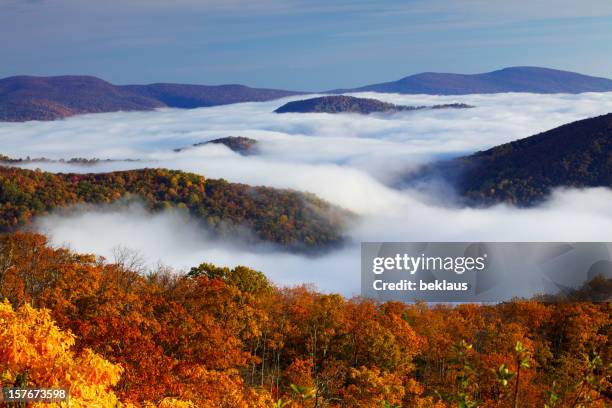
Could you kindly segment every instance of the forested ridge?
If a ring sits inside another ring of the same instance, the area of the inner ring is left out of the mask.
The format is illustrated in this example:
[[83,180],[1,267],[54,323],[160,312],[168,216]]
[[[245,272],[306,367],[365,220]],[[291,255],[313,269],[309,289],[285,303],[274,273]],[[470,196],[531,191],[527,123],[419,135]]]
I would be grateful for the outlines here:
[[311,194],[265,187],[256,187],[219,180],[209,179],[199,175],[173,170],[149,169],[87,174],[58,174],[0,166],[0,230],[8,231],[26,224],[32,217],[79,204],[109,204],[124,200],[138,200],[154,211],[171,208],[184,209],[206,227],[220,234],[231,234],[247,227],[259,239],[297,250],[314,250],[342,243],[343,231],[352,216],[349,212],[333,206]]
[[588,302],[589,293],[610,292],[612,282],[599,277],[577,292],[574,302],[545,303],[535,300],[520,300],[494,305],[433,306],[392,302],[378,304],[371,300],[321,293],[307,286],[284,288],[271,284],[262,273],[246,267],[225,268],[207,264],[196,266],[187,274],[161,269],[144,273],[128,252],[110,261],[47,246],[44,235],[17,233],[0,236],[0,380],[3,386],[62,386],[70,388],[71,406],[224,407],[365,407],[608,407],[611,400],[611,302]]
[[428,109],[459,109],[472,108],[473,106],[461,103],[442,104],[429,106],[417,106],[397,105],[370,98],[363,98],[341,95],[332,95],[288,102],[275,110],[276,113],[351,113],[368,114],[378,112],[385,112],[389,113],[405,111],[412,111]]
[[220,144],[224,145],[231,150],[243,155],[247,155],[256,154],[258,151],[258,146],[259,142],[256,140],[251,138],[240,136],[227,136],[225,137],[219,138],[193,144],[193,146],[174,149],[175,152],[180,152],[190,148],[213,144]]
[[524,206],[535,205],[547,199],[554,188],[561,187],[583,188],[588,187],[612,187],[612,113],[570,123],[533,136],[518,140],[467,156],[425,166],[413,179],[419,179],[431,177],[441,177],[449,181],[456,189],[458,194],[470,204],[492,204],[503,202]]

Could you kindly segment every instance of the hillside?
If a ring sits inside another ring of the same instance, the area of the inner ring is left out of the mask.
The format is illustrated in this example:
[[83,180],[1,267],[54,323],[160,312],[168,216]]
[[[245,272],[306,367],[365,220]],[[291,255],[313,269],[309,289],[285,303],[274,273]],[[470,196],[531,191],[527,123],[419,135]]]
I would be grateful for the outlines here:
[[541,93],[571,93],[594,92],[607,92],[612,91],[612,80],[605,78],[594,77],[571,72],[537,67],[510,67],[495,71],[478,74],[460,74],[427,72],[405,77],[399,80],[364,86],[357,88],[329,91],[333,93],[362,92],[371,92],[413,94],[456,95],[480,93],[522,92]]
[[242,102],[256,102],[267,101],[293,95],[300,94],[300,92],[295,92],[270,89],[251,88],[243,85],[222,85],[216,86],[194,85],[172,84],[167,83],[165,84],[133,85],[119,86],[122,90],[156,100],[168,107],[183,108],[192,108],[223,105]]
[[523,139],[495,147],[486,151],[435,165],[427,169],[424,174],[438,174],[452,181],[460,194],[472,202],[488,204],[498,202],[506,202],[524,206],[535,204],[545,199],[554,187],[612,187],[612,113],[605,115],[578,121]]
[[271,242],[296,250],[311,250],[341,243],[343,239],[342,231],[352,217],[350,213],[324,202],[313,195],[290,190],[281,190],[264,187],[255,187],[219,180],[207,179],[198,175],[177,171],[158,169],[148,169],[98,174],[57,174],[0,166],[0,231],[8,231],[25,224],[35,216],[78,204],[108,204],[122,200],[140,200],[152,211],[170,208],[185,209],[206,227],[220,234],[233,234],[245,227],[251,230],[258,239]]
[[397,105],[370,98],[362,98],[350,96],[338,95],[327,96],[289,102],[275,110],[276,113],[351,113],[368,114],[378,112],[391,112],[421,110],[430,108],[434,109],[455,108],[470,108],[470,105],[462,104],[457,104],[435,105],[430,107],[424,106],[413,106]]
[[52,120],[66,117],[81,113],[93,113],[119,111],[148,110],[165,106],[160,101],[133,93],[124,90],[98,78],[85,76],[35,77],[20,76],[7,78],[0,80],[0,121]]
[[89,76],[68,76],[46,77],[18,76],[0,79],[0,121],[54,120],[78,114],[123,111],[144,111],[162,107],[193,108],[252,101],[265,101],[296,94],[296,92],[251,88],[239,85],[205,86],[199,85],[163,84],[117,86],[97,78]]
[[[196,147],[205,145],[210,144],[220,144],[224,145],[233,151],[243,155],[251,155],[257,153],[257,146],[258,142],[257,140],[241,136],[226,136],[228,137],[219,138],[208,141],[197,143],[192,145],[191,147]],[[181,152],[189,148],[178,148],[173,151],[177,152]]]

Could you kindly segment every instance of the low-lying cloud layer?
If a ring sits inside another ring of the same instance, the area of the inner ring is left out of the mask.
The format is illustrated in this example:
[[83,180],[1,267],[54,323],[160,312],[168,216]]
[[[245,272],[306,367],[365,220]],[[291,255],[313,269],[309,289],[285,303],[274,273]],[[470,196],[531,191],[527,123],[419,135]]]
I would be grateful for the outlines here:
[[[50,234],[55,244],[69,243],[76,250],[111,256],[112,248],[120,244],[138,250],[151,262],[159,261],[178,268],[187,268],[204,261],[227,265],[245,264],[262,270],[278,284],[313,282],[322,290],[355,294],[359,288],[359,241],[552,241],[611,241],[612,211],[609,207],[612,193],[605,189],[557,191],[551,200],[539,207],[527,210],[501,206],[485,209],[456,208],[432,205],[432,198],[410,190],[398,191],[391,186],[397,177],[428,161],[475,151],[527,136],[576,120],[612,112],[612,93],[598,94],[560,95],[505,94],[450,97],[365,94],[360,95],[406,105],[428,105],[458,102],[476,105],[475,109],[404,112],[388,115],[273,114],[272,110],[293,98],[263,103],[248,103],[202,109],[84,115],[60,121],[0,124],[0,138],[3,142],[3,154],[13,157],[87,158],[136,159],[140,162],[104,162],[89,167],[60,163],[30,163],[23,166],[53,171],[95,172],[146,167],[163,167],[196,172],[212,178],[224,178],[232,181],[309,191],[361,214],[361,222],[350,232],[354,245],[322,257],[314,258],[267,251],[263,248],[246,248],[216,241],[172,214],[150,215],[133,208],[110,212],[97,211],[41,218],[36,225]],[[206,145],[175,153],[172,149],[230,135],[248,136],[260,142],[260,155],[243,157],[222,145]]]
[[[150,214],[140,207],[134,206],[75,213],[71,215],[54,215],[41,218],[36,224],[38,230],[48,235],[53,244],[68,246],[77,251],[95,253],[112,260],[115,250],[122,247],[134,250],[153,268],[159,263],[186,270],[205,261],[228,266],[245,265],[265,272],[272,281],[285,285],[313,283],[321,290],[352,295],[358,293],[360,288],[360,263],[359,242],[394,241],[469,241],[517,241],[521,242],[538,241],[565,242],[598,241],[609,242],[612,238],[612,209],[608,204],[612,199],[612,191],[605,189],[583,190],[558,190],[549,202],[541,207],[530,209],[518,209],[502,205],[485,209],[463,209],[432,207],[414,199],[409,192],[403,193],[379,214],[365,215],[357,227],[349,232],[354,244],[324,256],[312,257],[273,251],[267,245],[245,247],[237,243],[219,241],[176,213]],[[529,279],[518,271],[514,283],[519,287],[525,287],[521,282]],[[529,295],[530,293],[513,293],[511,287],[507,287],[507,295]],[[532,293],[539,291],[539,287],[531,285]]]

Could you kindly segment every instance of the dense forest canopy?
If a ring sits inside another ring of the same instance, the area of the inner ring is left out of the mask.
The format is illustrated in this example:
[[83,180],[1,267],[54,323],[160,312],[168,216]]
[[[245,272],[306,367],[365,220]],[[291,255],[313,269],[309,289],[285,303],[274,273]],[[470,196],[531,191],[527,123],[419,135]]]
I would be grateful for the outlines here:
[[[0,237],[0,380],[3,386],[67,386],[81,407],[110,400],[117,406],[277,407],[534,407],[608,407],[611,395],[611,303],[581,301],[546,303],[534,300],[520,300],[494,305],[435,306],[426,304],[378,303],[367,299],[320,293],[306,286],[284,288],[273,285],[262,273],[243,266],[228,268],[203,263],[186,274],[160,269],[143,274],[134,269],[128,253],[110,263],[92,256],[49,247],[42,235],[18,233]],[[588,293],[611,287],[612,281],[600,281],[583,289],[579,296],[588,299]],[[49,365],[50,357],[63,361],[60,365]]]
[[384,112],[389,113],[405,111],[411,111],[427,109],[462,109],[474,107],[463,103],[442,104],[429,106],[414,106],[398,105],[371,98],[363,98],[341,95],[332,95],[288,102],[275,110],[276,113],[351,113],[368,114],[378,112]]
[[139,200],[152,210],[158,210],[174,208],[183,209],[209,229],[221,234],[232,234],[245,227],[253,232],[256,238],[284,246],[290,249],[309,251],[340,244],[343,240],[343,230],[353,217],[349,212],[333,206],[311,194],[265,187],[255,187],[206,178],[199,175],[174,170],[148,169],[92,174],[57,174],[0,166],[0,229],[7,231],[24,224],[35,216],[78,204],[108,204],[124,200]]
[[560,187],[612,187],[612,113],[605,115],[573,122],[548,131],[467,156],[428,165],[414,176],[410,180],[434,177],[441,177],[448,181],[457,189],[457,193],[471,204],[491,204],[503,202],[524,206],[535,205],[548,198],[553,188]]

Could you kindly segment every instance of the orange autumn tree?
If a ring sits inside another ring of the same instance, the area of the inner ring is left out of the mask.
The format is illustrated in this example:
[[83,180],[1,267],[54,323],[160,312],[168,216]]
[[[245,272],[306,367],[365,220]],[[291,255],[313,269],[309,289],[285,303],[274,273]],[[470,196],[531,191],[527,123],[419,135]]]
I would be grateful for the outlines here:
[[[248,354],[241,349],[244,341],[257,334],[261,311],[255,309],[246,287],[241,292],[236,285],[227,284],[217,277],[195,276],[189,278],[158,272],[145,278],[130,266],[131,261],[109,264],[90,256],[75,255],[63,249],[53,249],[47,246],[43,236],[19,233],[3,237],[0,241],[0,296],[16,306],[30,304],[48,309],[59,326],[78,335],[75,339],[75,350],[91,349],[107,360],[120,365],[125,369],[114,389],[121,401],[141,404],[148,400],[165,404],[176,399],[192,401],[196,406],[226,407],[267,407],[272,402],[265,392],[257,392],[246,386],[238,370],[247,363]],[[248,272],[239,268],[238,272],[246,285]]]
[[386,403],[390,406],[401,406],[402,401],[406,392],[405,391],[402,380],[397,374],[382,371],[378,368],[369,369],[365,367],[356,368],[352,368],[349,373],[349,384],[344,391],[345,395],[344,400],[349,406],[357,408],[365,408],[381,406]]

